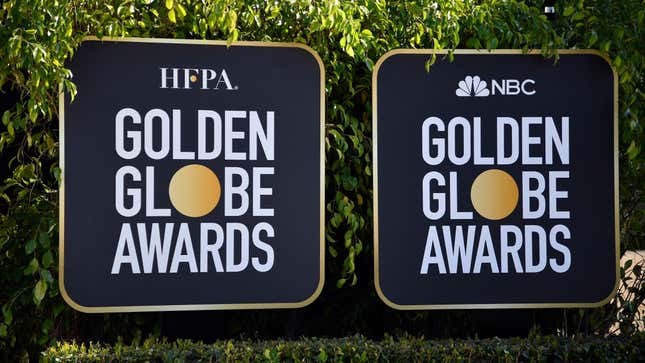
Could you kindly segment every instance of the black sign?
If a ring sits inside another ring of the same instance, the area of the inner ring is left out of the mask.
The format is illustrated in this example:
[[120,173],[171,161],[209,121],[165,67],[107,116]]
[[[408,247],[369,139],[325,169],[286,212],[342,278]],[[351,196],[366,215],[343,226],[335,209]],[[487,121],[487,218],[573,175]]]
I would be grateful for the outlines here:
[[499,307],[592,307],[607,303],[616,291],[618,281],[617,120],[617,78],[607,60],[592,51],[561,51],[557,64],[536,52],[522,55],[520,51],[456,51],[452,63],[446,53],[439,54],[428,72],[425,66],[432,56],[432,50],[397,50],[382,56],[374,73],[374,106],[375,284],[380,297],[390,306],[400,309],[425,309]]
[[228,48],[225,42],[151,39],[90,39],[82,43],[69,65],[79,93],[71,103],[69,94],[61,96],[61,163],[63,170],[60,217],[60,288],[67,302],[78,310],[89,312],[299,307],[312,303],[323,287],[324,169],[323,165],[324,71],[320,58],[311,48],[298,44],[236,42]]

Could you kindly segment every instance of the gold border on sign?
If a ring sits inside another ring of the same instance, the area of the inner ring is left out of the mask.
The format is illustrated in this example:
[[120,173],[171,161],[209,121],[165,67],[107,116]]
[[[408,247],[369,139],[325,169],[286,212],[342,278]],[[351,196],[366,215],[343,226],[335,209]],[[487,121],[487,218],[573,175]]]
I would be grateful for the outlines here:
[[[64,217],[65,153],[65,138],[64,134],[65,124],[65,98],[62,82],[59,86],[59,166],[61,170],[61,181],[59,189],[59,289],[65,301],[76,310],[87,313],[136,312],[167,311],[212,310],[267,309],[292,308],[300,308],[308,305],[315,301],[322,291],[325,277],[325,252],[324,248],[325,236],[325,154],[324,150],[325,130],[325,71],[323,62],[317,52],[307,45],[298,43],[291,43],[248,41],[231,42],[230,47],[256,47],[299,48],[305,50],[315,59],[319,67],[320,97],[320,142],[319,200],[320,204],[319,213],[319,281],[316,289],[311,296],[304,300],[293,303],[252,303],[230,304],[201,304],[167,305],[119,306],[101,306],[93,307],[83,306],[75,302],[67,292],[64,283],[64,235],[65,221]],[[227,46],[227,41],[215,40],[171,39],[163,38],[121,38],[105,37],[101,39],[92,36],[84,37],[84,41],[97,41],[120,42],[174,44],[212,45]]]
[[[372,110],[373,114],[372,121],[373,143],[372,151],[373,189],[373,217],[374,251],[374,283],[377,294],[384,303],[392,308],[400,310],[428,310],[451,309],[496,309],[519,308],[593,308],[601,306],[609,302],[617,292],[620,281],[619,263],[620,257],[619,210],[618,194],[619,190],[618,175],[619,170],[618,157],[618,78],[609,58],[600,52],[592,49],[570,50],[558,50],[557,54],[587,54],[599,56],[607,62],[612,72],[613,78],[613,125],[614,135],[613,139],[614,165],[614,223],[616,268],[615,269],[615,284],[611,293],[603,299],[597,302],[587,303],[504,303],[478,304],[441,304],[419,305],[403,305],[397,304],[387,298],[380,287],[378,219],[378,159],[377,154],[378,150],[377,135],[377,88],[378,72],[382,64],[390,57],[400,54],[406,54],[445,55],[449,54],[449,50],[415,49],[396,49],[386,53],[376,62],[372,74]],[[479,55],[483,56],[504,54],[519,55],[542,55],[541,50],[530,50],[526,52],[516,49],[484,50],[458,49],[453,51],[454,54]]]

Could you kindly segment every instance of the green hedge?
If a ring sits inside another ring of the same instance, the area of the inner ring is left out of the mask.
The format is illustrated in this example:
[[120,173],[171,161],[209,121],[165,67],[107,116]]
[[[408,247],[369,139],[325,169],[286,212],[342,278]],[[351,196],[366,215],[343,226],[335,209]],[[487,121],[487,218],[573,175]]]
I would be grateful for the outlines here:
[[292,341],[279,340],[261,341],[239,340],[226,340],[208,344],[182,340],[171,343],[151,338],[140,344],[125,345],[117,344],[112,346],[96,344],[87,345],[61,342],[42,353],[42,361],[47,362],[140,362],[301,362],[419,362],[423,361],[442,362],[556,362],[580,361],[595,362],[636,362],[645,360],[645,334],[641,333],[630,337],[615,336],[604,338],[584,336],[575,337],[543,336],[524,338],[465,340],[430,340],[412,337],[386,338],[381,341],[373,341],[359,335],[340,339],[308,338]]

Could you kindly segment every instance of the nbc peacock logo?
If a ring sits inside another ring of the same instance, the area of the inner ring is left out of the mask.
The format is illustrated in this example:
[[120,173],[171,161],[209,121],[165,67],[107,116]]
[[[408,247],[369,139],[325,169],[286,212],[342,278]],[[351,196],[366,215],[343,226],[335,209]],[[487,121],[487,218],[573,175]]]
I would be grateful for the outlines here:
[[458,82],[458,87],[455,91],[456,96],[461,97],[477,97],[500,96],[532,96],[536,94],[536,88],[535,90],[536,81],[532,79],[490,79],[490,88],[488,83],[479,76],[476,75],[472,76],[468,75],[462,80]]
[[459,81],[458,86],[455,92],[457,96],[462,97],[485,97],[489,96],[490,92],[487,86],[487,82],[481,79],[479,76],[475,75],[476,76],[466,76],[464,80]]

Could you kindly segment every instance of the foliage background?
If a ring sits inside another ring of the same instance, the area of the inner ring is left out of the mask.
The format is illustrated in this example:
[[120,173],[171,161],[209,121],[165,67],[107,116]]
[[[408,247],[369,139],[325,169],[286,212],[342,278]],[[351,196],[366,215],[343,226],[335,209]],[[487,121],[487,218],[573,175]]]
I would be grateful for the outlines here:
[[[374,293],[372,277],[371,140],[371,69],[378,58],[393,48],[504,48],[541,49],[545,55],[557,59],[556,48],[595,48],[609,55],[620,79],[619,116],[621,250],[645,249],[644,167],[643,90],[645,3],[641,0],[556,0],[557,16],[550,20],[542,14],[544,1],[490,0],[424,0],[416,2],[375,0],[293,1],[229,0],[4,0],[0,9],[0,150],[1,172],[0,195],[0,341],[1,357],[31,357],[56,340],[68,339],[113,341],[117,339],[131,340],[149,334],[210,339],[240,335],[263,337],[310,335],[338,336],[359,332],[372,337],[404,331],[438,337],[528,333],[530,329],[568,334],[585,333],[605,334],[614,323],[622,334],[631,334],[639,317],[637,309],[645,296],[644,288],[634,288],[604,308],[589,310],[507,311],[499,313],[472,311],[432,312],[397,312],[385,307]],[[63,301],[57,288],[58,188],[59,183],[57,102],[60,82],[71,92],[77,92],[65,64],[85,35],[215,39],[302,42],[314,48],[323,59],[326,70],[327,119],[326,128],[327,178],[326,182],[327,284],[321,297],[308,308],[291,311],[257,311],[233,312],[87,315],[72,311]],[[642,281],[642,266],[633,266],[623,278]]]
[[597,337],[530,336],[526,338],[463,340],[458,339],[428,340],[421,337],[402,336],[398,337],[385,336],[381,341],[373,341],[359,335],[341,338],[302,338],[298,340],[281,340],[253,341],[242,339],[217,341],[211,344],[181,340],[177,340],[171,343],[154,338],[129,345],[118,343],[111,345],[59,342],[43,352],[42,359],[43,363],[110,362],[130,361],[147,362],[286,362],[351,362],[360,363],[387,362],[500,362],[508,363],[529,362],[636,362],[645,360],[645,334],[605,338]]

